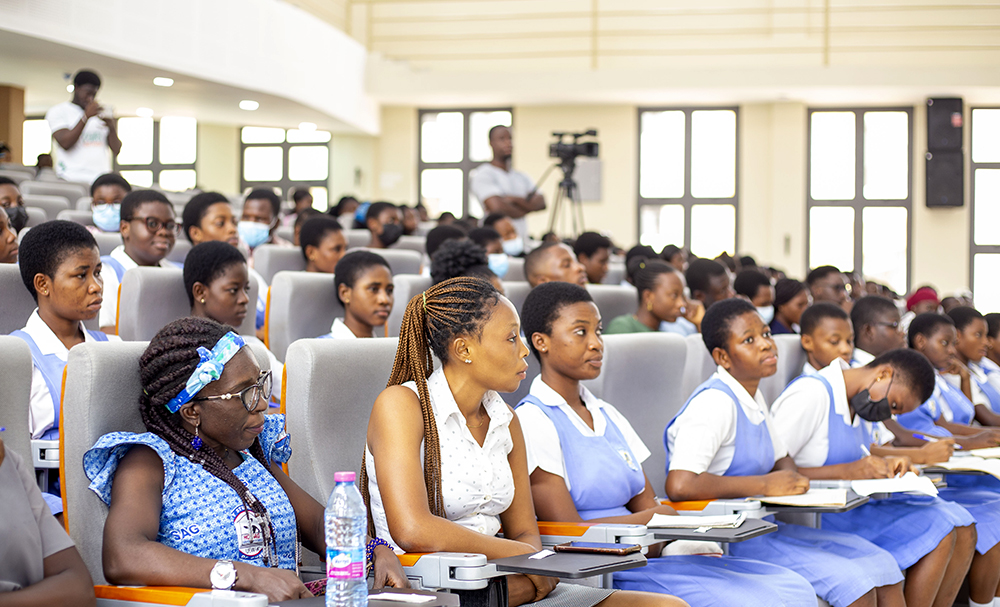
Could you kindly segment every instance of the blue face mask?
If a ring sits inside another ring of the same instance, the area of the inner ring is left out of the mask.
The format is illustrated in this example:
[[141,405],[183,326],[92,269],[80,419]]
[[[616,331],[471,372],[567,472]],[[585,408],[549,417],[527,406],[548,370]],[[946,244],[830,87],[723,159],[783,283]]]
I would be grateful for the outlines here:
[[775,311],[773,305],[768,306],[762,306],[756,307],[757,311],[762,318],[765,324],[769,324],[773,320]]
[[498,278],[503,279],[509,269],[510,263],[508,255],[505,253],[501,253],[497,254],[492,254],[488,255],[488,267]]
[[520,237],[509,240],[503,240],[501,244],[506,254],[512,256],[520,256],[524,251],[524,240]]
[[247,244],[252,250],[268,241],[270,229],[269,225],[251,221],[239,221],[237,226],[239,235]]
[[120,227],[120,203],[105,204],[97,205],[93,208],[93,220],[95,225],[104,232],[118,232]]

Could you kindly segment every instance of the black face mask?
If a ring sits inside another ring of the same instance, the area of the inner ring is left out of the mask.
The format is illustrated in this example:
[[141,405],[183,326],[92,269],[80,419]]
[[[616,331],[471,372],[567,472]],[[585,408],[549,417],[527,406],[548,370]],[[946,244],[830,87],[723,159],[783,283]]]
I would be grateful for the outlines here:
[[382,231],[378,237],[380,241],[384,246],[388,247],[397,242],[403,233],[403,227],[398,224],[390,224],[392,223],[382,225]]
[[28,215],[26,209],[22,206],[14,206],[4,209],[7,213],[12,230],[16,233],[19,233],[25,226],[28,220]]
[[877,422],[884,421],[892,417],[893,411],[888,398],[889,390],[892,384],[892,377],[884,397],[878,401],[871,401],[869,391],[875,382],[870,385],[868,389],[863,390],[850,399],[851,406],[857,415],[864,420],[872,422]]

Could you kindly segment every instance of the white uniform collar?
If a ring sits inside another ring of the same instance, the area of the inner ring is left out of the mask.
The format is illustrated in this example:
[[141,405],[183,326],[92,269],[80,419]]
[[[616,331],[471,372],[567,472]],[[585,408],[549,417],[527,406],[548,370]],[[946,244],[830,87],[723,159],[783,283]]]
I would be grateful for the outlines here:
[[851,368],[847,362],[838,357],[826,367],[820,370],[815,372],[815,374],[821,376],[828,381],[832,389],[834,401],[834,408],[837,413],[842,416],[845,422],[849,425],[856,425],[860,424],[860,417],[856,415],[853,421],[851,419],[851,413],[847,396],[847,391],[844,376],[844,371]]
[[336,318],[331,327],[330,336],[335,339],[357,339],[357,337],[347,325],[343,321],[341,318]]
[[766,414],[768,410],[767,405],[759,389],[757,391],[755,395],[751,396],[745,388],[720,365],[717,368],[716,374],[733,392],[744,407],[750,410],[757,410]]
[[[605,418],[601,411],[606,403],[592,394],[581,382],[578,389],[582,401],[592,416],[594,425],[593,431],[599,435],[603,435],[606,424]],[[563,397],[542,380],[540,373],[532,382],[529,393],[545,404],[549,406],[571,409]]]
[[[41,318],[36,307],[22,330],[32,338],[42,355],[48,355],[55,354],[61,361],[67,361],[69,351],[52,330]],[[85,342],[95,341],[81,322],[79,327],[83,333]]]
[[860,348],[855,347],[853,355],[853,358],[857,366],[864,366],[868,364],[873,361],[876,357],[868,352]]

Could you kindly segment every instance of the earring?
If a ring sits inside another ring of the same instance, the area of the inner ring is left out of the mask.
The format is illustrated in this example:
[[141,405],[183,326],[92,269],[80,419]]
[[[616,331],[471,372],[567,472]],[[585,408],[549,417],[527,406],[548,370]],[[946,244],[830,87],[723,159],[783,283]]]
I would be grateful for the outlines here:
[[465,361],[463,361],[467,364],[471,364],[472,363],[471,359],[465,359]]
[[646,310],[651,312],[653,310],[653,306],[651,301],[649,302],[647,302],[647,306],[645,307],[648,309]]
[[204,305],[206,302],[206,301],[203,297],[201,300],[200,298],[200,303]]
[[191,446],[196,450],[200,450],[204,442],[200,439],[199,432],[199,428],[197,425],[195,428],[195,437],[191,441]]

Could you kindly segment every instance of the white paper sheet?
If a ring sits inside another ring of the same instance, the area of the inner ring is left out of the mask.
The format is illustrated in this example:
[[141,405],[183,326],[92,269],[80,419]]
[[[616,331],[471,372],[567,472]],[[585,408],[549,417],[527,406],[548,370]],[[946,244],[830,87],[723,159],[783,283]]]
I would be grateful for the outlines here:
[[970,470],[987,472],[1000,480],[1000,459],[985,459],[980,457],[970,456],[959,457],[957,458],[953,456],[948,462],[937,464],[933,466],[953,470]]
[[868,479],[852,481],[851,487],[858,495],[869,496],[876,493],[891,493],[914,492],[936,497],[938,492],[932,481],[926,477],[917,475],[912,472],[908,472],[899,478],[879,479]]
[[420,604],[434,601],[436,597],[427,595],[417,594],[391,593],[383,592],[369,595],[369,600],[380,600],[400,602],[415,604]]
[[647,528],[669,528],[694,529],[703,527],[712,528],[738,528],[746,518],[746,513],[741,513],[729,515],[705,516],[691,516],[669,515],[655,513],[647,524]]
[[846,505],[847,499],[847,489],[811,489],[805,493],[799,495],[777,496],[768,496],[756,498],[763,503],[776,505],[795,506],[842,506]]

